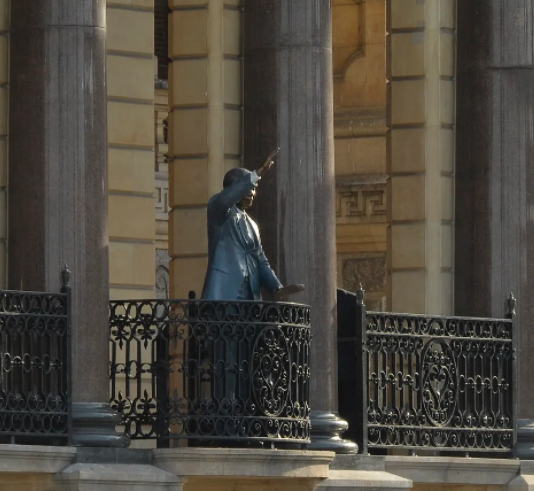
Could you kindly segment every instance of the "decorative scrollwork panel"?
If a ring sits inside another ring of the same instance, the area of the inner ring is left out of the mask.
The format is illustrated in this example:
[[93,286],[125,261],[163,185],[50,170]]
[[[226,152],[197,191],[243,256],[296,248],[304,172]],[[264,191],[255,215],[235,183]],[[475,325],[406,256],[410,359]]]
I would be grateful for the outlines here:
[[368,312],[366,316],[365,336],[368,370],[368,401],[367,418],[369,447],[433,448],[464,451],[505,452],[511,449],[514,437],[514,373],[512,333],[512,321],[507,319],[491,319],[439,317]]
[[37,443],[42,441],[66,443],[69,436],[69,394],[68,385],[69,333],[68,298],[67,294],[55,294],[3,291],[0,294],[0,442],[8,442]]
[[187,438],[194,443],[225,445],[242,441],[307,443],[310,433],[308,394],[309,386],[309,367],[310,323],[308,307],[295,304],[252,302],[226,302],[163,300],[111,302],[110,324],[112,404],[122,415],[126,433],[133,439],[157,439],[163,446]]

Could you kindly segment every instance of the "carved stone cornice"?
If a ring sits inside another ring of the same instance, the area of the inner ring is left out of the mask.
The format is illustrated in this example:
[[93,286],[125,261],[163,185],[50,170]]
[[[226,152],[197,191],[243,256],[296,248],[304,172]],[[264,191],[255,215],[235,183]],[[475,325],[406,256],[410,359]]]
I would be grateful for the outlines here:
[[387,175],[378,174],[376,175],[362,175],[342,176],[336,177],[336,223],[339,225],[343,224],[378,223],[385,223],[387,210],[386,199],[386,185]]

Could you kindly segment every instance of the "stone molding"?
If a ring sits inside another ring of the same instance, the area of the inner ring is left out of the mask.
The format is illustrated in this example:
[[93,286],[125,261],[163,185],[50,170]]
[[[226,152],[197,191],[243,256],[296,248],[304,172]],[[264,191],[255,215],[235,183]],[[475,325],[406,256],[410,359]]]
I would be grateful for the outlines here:
[[163,172],[155,172],[155,204],[156,220],[161,220],[168,221],[168,214],[170,210],[169,203],[169,177],[167,173]]
[[392,456],[385,456],[385,467],[386,471],[411,480],[415,483],[482,485],[504,485],[510,482],[518,473],[521,461],[512,459],[474,458],[456,457],[426,457],[420,456],[414,457]]
[[55,474],[73,462],[76,456],[76,447],[70,447],[46,446],[8,444],[0,444],[0,475],[6,473],[43,474]]
[[370,106],[368,107],[336,107],[334,111],[334,135],[336,139],[341,138],[375,137],[380,136],[386,136],[388,130],[386,120],[386,106]]
[[189,476],[252,477],[284,478],[325,479],[329,474],[329,465],[336,455],[332,452],[325,452],[298,450],[229,449],[209,448],[175,448],[171,449],[154,449],[154,461],[156,466],[176,475]]
[[385,223],[387,215],[386,192],[386,175],[366,175],[364,176],[343,176],[336,179],[336,224],[378,223]]
[[56,476],[55,480],[58,491],[144,491],[148,490],[155,491],[180,491],[187,479],[176,476],[165,471],[149,465],[111,464],[88,464],[76,463],[65,469]]
[[[365,38],[365,17],[363,5],[365,0],[351,0],[353,1],[334,0],[332,8],[332,19],[336,28],[333,33],[333,76],[335,81],[342,81],[345,77],[347,70],[354,61],[364,56]],[[347,43],[347,35],[350,33],[356,32],[356,36]]]
[[367,491],[377,491],[381,490],[394,491],[400,491],[412,488],[412,481],[383,471],[340,470],[335,470],[330,472],[330,477],[318,486],[317,491],[351,491],[360,489]]

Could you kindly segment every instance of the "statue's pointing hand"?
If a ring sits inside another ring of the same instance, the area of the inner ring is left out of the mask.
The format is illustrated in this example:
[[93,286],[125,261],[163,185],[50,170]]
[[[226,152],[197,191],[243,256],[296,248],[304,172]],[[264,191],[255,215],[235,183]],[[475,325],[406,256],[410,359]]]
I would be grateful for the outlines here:
[[260,177],[269,170],[274,164],[274,159],[280,150],[280,148],[277,148],[276,150],[270,153],[264,162],[261,167],[259,167],[256,171],[257,175]]

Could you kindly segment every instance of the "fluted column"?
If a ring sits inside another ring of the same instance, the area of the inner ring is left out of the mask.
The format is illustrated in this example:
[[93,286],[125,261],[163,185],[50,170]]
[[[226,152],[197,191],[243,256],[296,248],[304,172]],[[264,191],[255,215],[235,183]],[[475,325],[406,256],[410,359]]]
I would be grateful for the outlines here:
[[[519,337],[518,365],[519,369],[519,417],[534,420],[534,386],[532,354],[534,347],[534,334],[530,326],[534,311],[534,256],[532,249],[534,242],[534,190],[534,167],[531,162],[534,151],[534,7],[528,0],[471,0],[458,3],[458,61],[457,150],[455,264],[455,309],[457,314],[499,317],[503,315],[505,298],[512,290],[517,298],[517,318],[516,333]],[[534,459],[534,424],[523,421],[519,433],[519,458]]]
[[61,268],[66,262],[72,271],[73,301],[73,371],[72,376],[75,443],[79,445],[120,445],[125,442],[114,431],[116,416],[109,406],[108,286],[107,174],[105,51],[106,28],[105,19],[106,0],[16,0],[11,3],[10,97],[9,180],[9,251],[8,282],[11,289],[59,291]]
[[258,200],[252,211],[260,224],[263,245],[270,262],[283,283],[305,283],[306,291],[293,299],[311,305],[313,327],[311,393],[313,447],[352,453],[356,448],[354,444],[340,439],[339,435],[348,426],[337,417],[336,283],[335,216],[334,203],[333,98],[331,19],[331,2],[322,0],[245,0],[245,85],[244,156],[245,166],[253,170],[260,165],[269,152],[279,146],[281,150],[276,166],[262,180],[258,189]]

